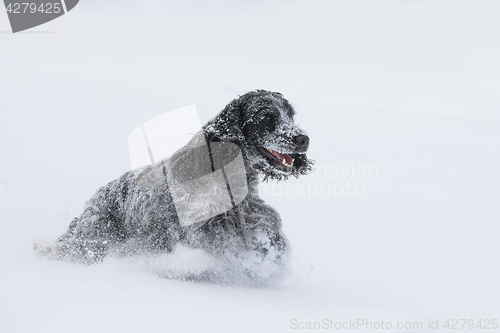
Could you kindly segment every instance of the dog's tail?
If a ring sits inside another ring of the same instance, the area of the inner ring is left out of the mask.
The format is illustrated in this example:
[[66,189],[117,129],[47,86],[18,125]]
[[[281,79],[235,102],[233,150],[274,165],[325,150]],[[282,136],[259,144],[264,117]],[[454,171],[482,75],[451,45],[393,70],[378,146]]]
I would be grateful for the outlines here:
[[41,256],[54,260],[59,258],[56,244],[56,241],[35,240],[34,243],[33,249]]

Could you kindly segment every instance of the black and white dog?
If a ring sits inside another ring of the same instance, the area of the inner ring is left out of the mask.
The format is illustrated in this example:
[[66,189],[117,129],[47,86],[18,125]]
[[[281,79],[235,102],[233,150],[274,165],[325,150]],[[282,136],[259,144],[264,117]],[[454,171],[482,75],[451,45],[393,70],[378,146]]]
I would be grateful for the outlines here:
[[[235,267],[253,279],[263,279],[281,274],[287,266],[289,244],[281,229],[281,220],[279,214],[258,196],[258,185],[260,177],[267,179],[285,180],[292,176],[304,175],[311,171],[313,162],[306,157],[310,137],[294,123],[294,109],[280,93],[258,90],[246,94],[232,101],[211,121],[207,123],[197,137],[201,135],[207,143],[229,143],[237,145],[241,153],[246,189],[244,198],[230,209],[202,221],[187,225],[180,223],[170,186],[147,188],[138,184],[137,172],[129,172],[101,188],[87,203],[82,214],[71,222],[67,231],[56,242],[49,245],[34,245],[37,251],[52,258],[69,260],[86,264],[98,263],[108,254],[130,255],[136,253],[152,253],[173,252],[178,244],[195,249],[201,249]],[[186,154],[182,149],[160,164],[165,172],[165,165],[172,166]],[[139,173],[144,174],[154,171],[155,166],[149,166]],[[266,267],[267,273],[262,273],[262,267]],[[211,272],[205,272],[209,280]]]

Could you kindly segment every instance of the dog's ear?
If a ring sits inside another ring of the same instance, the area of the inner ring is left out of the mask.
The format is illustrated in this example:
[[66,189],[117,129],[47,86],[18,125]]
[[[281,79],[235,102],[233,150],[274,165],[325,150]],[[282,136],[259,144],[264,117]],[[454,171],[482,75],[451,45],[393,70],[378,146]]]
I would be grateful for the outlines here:
[[208,142],[212,142],[219,141],[239,143],[243,142],[245,138],[242,128],[244,119],[243,115],[244,103],[245,99],[241,97],[232,101],[210,122],[206,124],[203,128]]

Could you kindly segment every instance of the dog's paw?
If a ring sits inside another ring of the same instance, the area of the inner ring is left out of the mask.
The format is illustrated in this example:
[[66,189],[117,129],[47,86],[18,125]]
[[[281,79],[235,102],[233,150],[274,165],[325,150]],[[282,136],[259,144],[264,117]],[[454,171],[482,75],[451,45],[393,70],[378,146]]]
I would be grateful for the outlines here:
[[48,257],[46,258],[53,259],[57,259],[57,252],[56,243],[55,241],[51,241],[35,240],[33,245],[33,249],[41,256]]

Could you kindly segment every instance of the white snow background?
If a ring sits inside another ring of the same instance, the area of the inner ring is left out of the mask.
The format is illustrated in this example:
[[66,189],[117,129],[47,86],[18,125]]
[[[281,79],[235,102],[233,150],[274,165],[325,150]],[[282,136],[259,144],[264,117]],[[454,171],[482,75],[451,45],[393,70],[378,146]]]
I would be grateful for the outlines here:
[[[51,22],[24,32],[12,35],[5,10],[0,10],[0,332],[286,332],[293,331],[290,321],[344,321],[364,319],[374,322],[423,322],[423,329],[401,331],[427,331],[428,322],[438,320],[442,332],[445,319],[500,319],[500,1],[484,0],[221,1],[83,0],[71,12]],[[150,267],[196,265],[204,258],[186,251],[167,258],[126,260],[109,258],[94,267],[40,259],[32,250],[33,239],[53,239],[62,234],[96,189],[130,169],[127,144],[128,133],[142,122],[185,105],[196,104],[203,123],[212,118],[233,98],[257,87],[282,92],[298,110],[297,122],[311,135],[309,156],[316,159],[316,167],[378,167],[378,177],[311,175],[290,183],[289,194],[298,184],[307,190],[289,195],[270,194],[275,183],[262,184],[266,199],[281,213],[285,231],[294,249],[294,274],[281,287],[261,289],[193,283],[159,278]],[[363,184],[364,195],[313,193],[321,182],[331,184]]]

